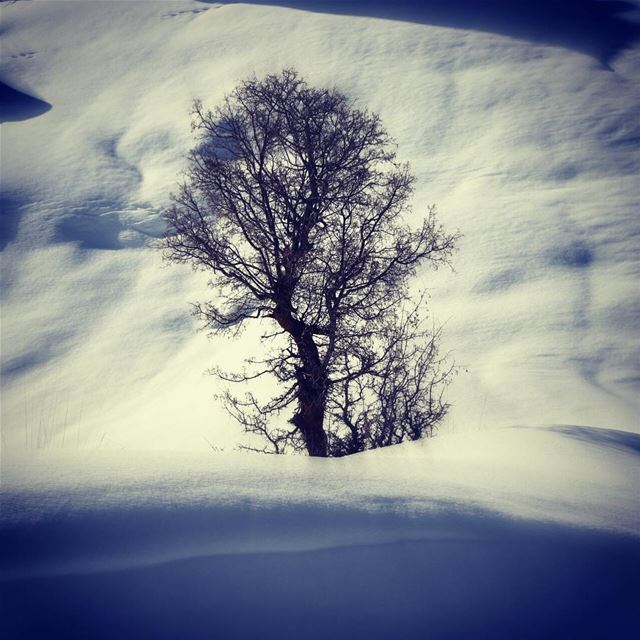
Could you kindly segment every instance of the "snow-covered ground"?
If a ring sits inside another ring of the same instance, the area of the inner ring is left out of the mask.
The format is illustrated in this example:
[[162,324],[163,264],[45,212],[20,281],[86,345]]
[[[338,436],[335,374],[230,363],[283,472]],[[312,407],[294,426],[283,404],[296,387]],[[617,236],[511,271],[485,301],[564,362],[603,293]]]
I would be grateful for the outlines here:
[[615,430],[560,427],[544,429],[502,429],[444,436],[416,446],[404,446],[336,460],[220,453],[158,453],[134,459],[115,452],[88,452],[81,458],[68,452],[45,451],[5,465],[0,532],[0,588],[2,621],[15,637],[309,638],[468,638],[631,638],[637,629],[637,598],[640,593],[640,436]]
[[[455,262],[456,273],[424,274],[419,284],[431,290],[434,321],[445,326],[445,346],[469,372],[460,375],[449,396],[454,407],[448,424],[456,429],[517,424],[568,423],[638,430],[640,359],[638,343],[638,158],[639,49],[625,48],[609,64],[573,48],[550,45],[489,33],[377,18],[308,12],[270,6],[184,2],[20,2],[3,7],[2,81],[53,106],[43,116],[2,124],[3,245],[2,258],[2,413],[4,448],[59,446],[185,449],[234,446],[238,433],[214,401],[215,381],[203,371],[234,356],[238,347],[225,339],[209,343],[189,316],[189,302],[208,296],[202,275],[162,266],[160,255],[146,244],[163,229],[159,214],[176,184],[190,143],[190,105],[195,96],[213,105],[243,77],[294,66],[315,85],[335,85],[379,113],[418,177],[415,210],[436,202],[446,228],[464,233]],[[591,34],[596,47],[600,31]]]
[[[405,445],[344,459],[326,461],[299,457],[273,457],[248,453],[158,453],[133,459],[115,452],[93,452],[81,458],[67,452],[47,452],[6,463],[4,471],[3,521],[9,530],[32,527],[46,531],[53,520],[59,531],[39,553],[24,543],[20,554],[5,546],[0,552],[5,559],[5,577],[115,569],[207,554],[299,550],[409,538],[428,539],[477,537],[474,528],[455,527],[456,518],[467,518],[476,513],[640,536],[640,436],[612,430],[559,427],[542,429],[501,429],[472,434],[447,435],[421,446]],[[145,518],[135,519],[123,531],[109,522],[113,512],[134,512],[139,509],[162,513],[162,528],[154,529]],[[85,518],[102,531],[101,536],[81,536],[70,530],[76,518]],[[272,511],[280,515],[272,521],[258,515]],[[103,542],[113,545],[104,556]],[[479,518],[478,531],[486,529]]]
[[[639,567],[640,266],[640,118],[640,19],[633,3],[566,0],[377,2],[316,0],[249,4],[178,1],[23,1],[2,5],[0,82],[2,182],[0,232],[2,483],[0,612],[9,637],[246,637],[633,638]],[[453,408],[437,439],[337,461],[266,458],[232,452],[240,434],[212,397],[218,389],[206,369],[238,361],[257,347],[250,331],[239,344],[223,337],[209,342],[189,315],[189,302],[207,298],[206,275],[165,266],[151,242],[162,232],[161,212],[177,182],[191,141],[189,107],[196,96],[212,107],[245,76],[277,71],[292,65],[313,85],[334,85],[379,114],[417,176],[415,213],[436,202],[445,227],[463,232],[453,272],[422,273],[416,285],[430,290],[433,320],[444,325],[443,345],[463,368],[448,393]]]

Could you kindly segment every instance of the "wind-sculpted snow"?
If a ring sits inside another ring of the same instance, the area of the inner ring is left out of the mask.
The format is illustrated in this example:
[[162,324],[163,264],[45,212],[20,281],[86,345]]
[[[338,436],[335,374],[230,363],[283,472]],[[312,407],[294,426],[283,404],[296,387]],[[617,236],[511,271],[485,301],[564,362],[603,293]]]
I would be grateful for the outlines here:
[[[4,2],[0,75],[6,84],[47,100],[51,110],[15,94],[6,104],[13,115],[3,123],[0,240],[1,387],[0,634],[3,638],[492,638],[636,638],[640,567],[639,440],[640,391],[638,210],[640,67],[638,26],[627,2],[478,1],[215,3],[211,2]],[[339,460],[261,457],[232,451],[240,436],[213,397],[218,387],[204,371],[219,366],[232,368],[262,348],[258,327],[235,342],[223,336],[208,342],[189,315],[189,303],[211,296],[206,275],[163,266],[154,242],[163,232],[162,211],[170,202],[190,147],[189,111],[194,97],[212,107],[243,78],[295,67],[314,86],[335,86],[378,114],[416,174],[415,222],[434,201],[445,228],[463,233],[453,273],[419,274],[414,287],[428,290],[435,326],[444,324],[443,343],[461,367],[447,397],[454,407],[436,439]]]
[[[46,98],[55,107],[36,118],[2,124],[2,214],[0,218],[3,446],[10,452],[41,447],[231,449],[241,437],[213,396],[219,389],[205,370],[233,364],[260,348],[257,326],[236,343],[222,337],[209,342],[190,316],[190,303],[208,298],[207,275],[164,266],[152,243],[163,231],[162,211],[177,186],[190,144],[189,109],[195,97],[212,107],[244,77],[295,67],[315,86],[333,85],[379,114],[416,174],[415,221],[434,201],[446,230],[463,232],[453,273],[419,274],[414,287],[429,290],[434,325],[444,324],[443,346],[462,367],[447,396],[453,407],[444,430],[520,424],[583,424],[637,431],[640,396],[638,218],[639,61],[633,22],[621,2],[518,2],[518,10],[505,11],[505,2],[385,3],[382,20],[383,3],[337,3],[290,3],[311,12],[262,4],[171,2],[13,3],[3,7],[3,78]],[[594,60],[609,50],[613,73]]]
[[86,573],[35,578],[0,583],[0,609],[3,630],[13,639],[62,638],[69,640],[151,637],[155,639],[214,638],[233,640],[299,638],[348,640],[355,638],[386,640],[393,638],[447,640],[472,637],[487,640],[512,640],[516,638],[601,640],[605,638],[633,640],[637,630],[638,571],[640,567],[640,545],[635,541],[615,535],[572,530],[558,525],[528,526],[489,519],[469,537],[443,537],[284,552],[223,554],[101,573]]
[[553,522],[640,537],[640,483],[637,472],[640,436],[602,429],[566,426],[544,429],[506,429],[443,437],[418,447],[404,446],[344,460],[320,461],[303,458],[276,458],[247,454],[171,454],[133,456],[123,453],[66,454],[49,451],[10,462],[4,466],[0,553],[5,577],[110,570],[211,554],[288,551],[414,539],[429,540],[490,537],[509,518]]
[[565,47],[592,55],[604,64],[608,64],[617,54],[636,43],[640,36],[640,25],[631,17],[639,5],[629,1],[573,0],[485,0],[398,0],[393,1],[379,0],[251,0],[255,4],[277,5],[303,10],[408,21],[452,28],[478,30],[504,35],[533,42]]
[[0,123],[25,120],[39,116],[51,109],[51,105],[46,102],[18,90],[0,81]]
[[493,638],[632,638],[640,589],[640,500],[638,435],[566,425],[550,429],[509,429],[443,437],[426,443],[337,460],[220,454],[128,455],[42,452],[4,466],[0,527],[0,594],[2,625],[12,638],[214,637],[405,638]]
[[[3,437],[7,446],[163,447],[227,447],[237,439],[232,428],[223,428],[220,410],[210,398],[216,387],[201,372],[229,359],[234,347],[222,340],[208,344],[190,321],[188,303],[207,295],[205,280],[186,272],[164,269],[147,244],[162,232],[161,211],[178,176],[189,141],[188,114],[190,100],[197,95],[212,105],[243,76],[294,64],[315,83],[333,83],[379,112],[419,174],[416,211],[426,202],[438,202],[444,223],[465,233],[456,261],[457,273],[417,283],[431,289],[435,322],[447,321],[445,345],[468,370],[451,390],[452,427],[537,422],[595,423],[634,429],[637,424],[638,357],[629,346],[638,325],[636,226],[637,118],[636,58],[621,51],[612,75],[578,54],[482,34],[346,16],[323,15],[268,7],[222,6],[175,2],[157,6],[145,3],[55,3],[16,3],[5,8],[7,69],[50,98],[55,108],[40,118],[3,125],[2,307]],[[21,56],[26,40],[33,55]]]

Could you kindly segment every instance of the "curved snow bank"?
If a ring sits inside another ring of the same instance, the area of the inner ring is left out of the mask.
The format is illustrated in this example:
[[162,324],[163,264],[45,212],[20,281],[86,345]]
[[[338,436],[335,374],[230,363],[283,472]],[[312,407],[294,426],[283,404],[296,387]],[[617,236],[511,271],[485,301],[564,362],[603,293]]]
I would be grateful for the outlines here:
[[622,433],[616,441],[609,431],[604,439],[597,428],[505,429],[441,437],[418,445],[397,447],[337,461],[236,454],[185,454],[141,455],[82,453],[72,456],[51,451],[4,463],[0,553],[5,577],[117,569],[203,555],[304,550],[404,540],[485,540],[503,538],[514,520],[577,526],[640,537],[640,492],[638,436]]
[[636,42],[640,36],[640,23],[627,19],[627,14],[638,8],[636,4],[627,1],[605,2],[598,0],[522,0],[458,0],[396,0],[392,2],[384,0],[252,0],[252,4],[269,4],[313,11],[401,20],[461,29],[470,29],[500,34],[521,39],[564,47],[591,54],[606,65],[619,53]]
[[5,83],[0,81],[0,123],[25,120],[36,117],[45,113],[51,109],[51,105],[46,102],[15,89]]
[[279,638],[455,639],[572,638],[591,639],[635,637],[640,586],[639,456],[637,435],[585,427],[564,426],[546,429],[508,429],[462,434],[339,460],[323,460],[245,455],[71,455],[47,451],[4,466],[0,529],[0,614],[3,630],[10,638],[85,638],[152,637],[156,639],[213,638]]
[[601,533],[572,531],[558,526],[537,527],[518,525],[481,539],[418,540],[297,552],[222,555],[112,572],[49,577],[0,583],[0,615],[6,636],[14,640],[48,638],[78,639],[151,638],[158,640],[210,639],[371,640],[459,640],[469,638],[484,640],[562,640],[566,638],[630,640],[636,636],[640,561],[639,542]]

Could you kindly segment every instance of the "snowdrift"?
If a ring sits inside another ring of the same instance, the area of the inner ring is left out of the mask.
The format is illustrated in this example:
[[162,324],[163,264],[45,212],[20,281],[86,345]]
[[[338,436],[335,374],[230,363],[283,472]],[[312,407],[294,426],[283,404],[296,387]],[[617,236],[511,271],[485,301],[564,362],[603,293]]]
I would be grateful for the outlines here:
[[504,35],[514,38],[564,47],[589,54],[606,64],[620,52],[638,41],[640,34],[639,24],[624,18],[637,6],[630,1],[602,2],[598,0],[564,0],[560,3],[553,0],[485,0],[480,3],[475,0],[419,0],[397,0],[391,2],[377,0],[253,0],[252,4],[262,4],[288,7],[313,11],[399,20],[461,29],[482,31]]
[[[640,572],[639,437],[640,391],[638,206],[640,69],[637,2],[492,1],[211,3],[168,0],[161,2],[19,2],[2,5],[3,53],[0,68],[3,103],[0,241],[1,391],[0,634],[10,638],[574,638],[636,638]],[[258,332],[247,332],[240,343],[197,333],[188,304],[207,297],[206,275],[163,266],[153,241],[163,233],[162,216],[190,148],[189,111],[195,97],[213,106],[242,79],[295,66],[312,85],[335,86],[379,114],[416,174],[415,219],[434,201],[444,226],[463,233],[454,273],[421,273],[414,286],[430,291],[433,317],[462,370],[447,396],[453,408],[437,439],[340,460],[259,457],[233,452],[239,433],[211,396],[218,390],[204,371],[255,354]]]
[[16,89],[0,81],[0,123],[11,121],[18,121],[36,117],[44,113],[50,109],[52,106],[45,102]]
[[541,430],[508,428],[454,436],[338,460],[219,454],[94,455],[45,452],[4,466],[0,547],[2,622],[14,637],[108,637],[150,635],[161,638],[198,637],[398,637],[490,637],[630,637],[635,625],[635,604],[640,593],[640,437],[606,430],[566,427]]

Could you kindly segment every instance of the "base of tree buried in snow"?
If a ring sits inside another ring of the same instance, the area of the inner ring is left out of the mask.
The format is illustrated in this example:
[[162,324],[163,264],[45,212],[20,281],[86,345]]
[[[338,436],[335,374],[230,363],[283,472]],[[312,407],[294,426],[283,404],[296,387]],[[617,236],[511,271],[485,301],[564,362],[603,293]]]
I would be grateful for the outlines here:
[[637,637],[637,603],[640,598],[640,490],[637,471],[640,436],[629,432],[567,425],[559,427],[498,429],[444,436],[340,459],[199,452],[152,454],[44,450],[3,462],[0,504],[0,621],[2,636],[14,639],[65,638],[243,639],[247,638],[486,639],[624,639]]

